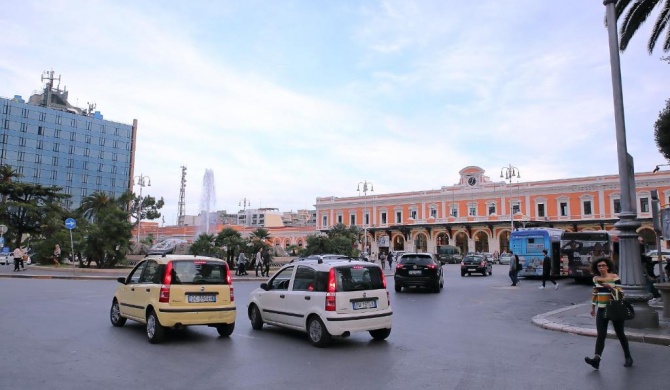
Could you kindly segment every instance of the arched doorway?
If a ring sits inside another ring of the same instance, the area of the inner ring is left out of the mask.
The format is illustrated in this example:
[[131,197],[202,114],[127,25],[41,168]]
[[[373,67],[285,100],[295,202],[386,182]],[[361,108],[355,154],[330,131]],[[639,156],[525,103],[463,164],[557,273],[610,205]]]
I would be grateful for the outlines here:
[[480,231],[475,234],[474,240],[475,248],[476,253],[477,252],[490,252],[489,249],[489,245],[488,234],[482,231]]
[[455,246],[456,246],[460,249],[462,254],[466,254],[468,251],[468,238],[467,234],[463,232],[460,232],[456,235],[455,240]]
[[393,251],[403,251],[404,249],[404,238],[400,235],[398,235],[393,238]]
[[501,232],[499,236],[499,239],[500,253],[510,252],[510,248],[509,244],[510,240],[510,231],[506,230],[502,232]]
[[437,247],[444,245],[449,245],[449,236],[445,233],[439,233],[436,238],[436,243]]
[[415,243],[414,241],[416,253],[417,252],[427,252],[427,238],[425,234],[423,233],[418,233],[415,238]]

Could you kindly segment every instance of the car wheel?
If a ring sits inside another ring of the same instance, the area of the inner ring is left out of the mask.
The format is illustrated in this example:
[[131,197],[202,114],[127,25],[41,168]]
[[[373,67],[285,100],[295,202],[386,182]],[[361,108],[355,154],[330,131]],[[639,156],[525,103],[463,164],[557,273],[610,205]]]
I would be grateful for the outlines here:
[[369,333],[374,340],[385,340],[389,336],[391,332],[390,328],[386,329],[382,329],[370,330]]
[[488,273],[486,269],[484,269],[484,272],[483,270],[482,274],[484,277],[487,276]]
[[489,273],[488,273],[490,277],[492,274],[492,267],[490,271],[489,269]]
[[468,272],[468,276],[471,276],[471,274],[472,273]]
[[308,335],[310,341],[314,346],[322,348],[326,346],[330,343],[331,337],[322,321],[317,316],[313,316],[308,319],[307,327]]
[[402,286],[398,284],[395,284],[395,292],[401,292],[402,290]]
[[263,326],[263,323],[260,311],[256,305],[252,305],[249,310],[249,311],[248,315],[251,323],[252,329],[257,330],[261,330]]
[[440,282],[438,281],[436,281],[433,287],[433,292],[436,293],[440,293],[441,289]]
[[461,276],[464,277],[466,273],[465,272],[461,272]]
[[153,344],[157,344],[163,341],[165,334],[165,329],[160,323],[155,312],[153,310],[147,315],[146,331],[149,342]]
[[233,332],[235,327],[235,323],[231,323],[233,324],[229,324],[217,325],[216,328],[220,336],[225,337],[226,337],[230,336]]
[[115,298],[114,300],[110,310],[110,319],[113,326],[117,327],[121,327],[125,324],[127,319],[125,317],[121,316],[118,302]]

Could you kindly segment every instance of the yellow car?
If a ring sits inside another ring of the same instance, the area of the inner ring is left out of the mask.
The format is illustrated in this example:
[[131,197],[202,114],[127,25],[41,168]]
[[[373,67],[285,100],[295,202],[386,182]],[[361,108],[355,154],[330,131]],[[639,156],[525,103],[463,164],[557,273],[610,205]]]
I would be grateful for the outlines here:
[[220,335],[226,337],[231,335],[235,327],[236,309],[231,274],[226,261],[209,257],[182,255],[150,255],[137,264],[127,277],[118,278],[120,285],[116,290],[110,311],[110,319],[113,326],[122,327],[128,318],[146,325],[146,333],[150,343],[160,343],[164,338],[166,328],[180,328],[192,325],[204,325],[216,328]]

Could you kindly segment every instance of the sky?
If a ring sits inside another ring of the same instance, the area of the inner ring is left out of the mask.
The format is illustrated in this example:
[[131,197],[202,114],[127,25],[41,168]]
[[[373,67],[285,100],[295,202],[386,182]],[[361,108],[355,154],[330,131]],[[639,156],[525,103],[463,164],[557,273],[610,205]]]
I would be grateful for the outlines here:
[[[0,0],[0,97],[28,96],[42,88],[41,73],[53,69],[69,92],[71,104],[81,107],[93,101],[106,119],[127,124],[139,120],[134,174],[149,176],[152,186],[143,188],[143,194],[164,198],[165,225],[176,224],[182,165],[187,167],[186,214],[193,215],[202,211],[203,181],[207,168],[213,171],[215,195],[209,209],[237,212],[246,198],[250,208],[268,207],[286,211],[314,208],[317,197],[359,197],[358,183],[371,182],[374,191],[367,195],[436,189],[458,183],[460,170],[468,166],[480,166],[493,181],[500,181],[500,168],[512,165],[520,170],[519,182],[617,174],[617,152],[608,41],[602,0],[480,0],[476,1],[280,0],[114,0],[76,1]],[[667,89],[670,66],[659,49],[650,56],[645,47],[656,11],[621,56],[621,63],[628,152],[634,157],[636,172],[647,172],[666,162],[654,143],[653,127],[670,94]]]

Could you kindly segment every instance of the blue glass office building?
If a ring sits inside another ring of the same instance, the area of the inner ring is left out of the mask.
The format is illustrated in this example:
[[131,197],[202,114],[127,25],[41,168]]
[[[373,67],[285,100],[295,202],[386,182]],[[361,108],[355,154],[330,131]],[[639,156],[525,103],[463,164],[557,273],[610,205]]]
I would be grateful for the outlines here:
[[99,112],[92,112],[92,106],[85,110],[72,106],[67,102],[67,92],[53,87],[53,73],[47,84],[42,93],[33,95],[27,103],[18,95],[12,99],[0,98],[0,164],[10,164],[22,177],[17,181],[46,185],[54,185],[62,188],[61,192],[72,196],[64,205],[72,209],[78,207],[83,198],[99,190],[117,197],[127,190],[132,190],[132,183],[137,125],[137,119],[131,125],[105,120]]

